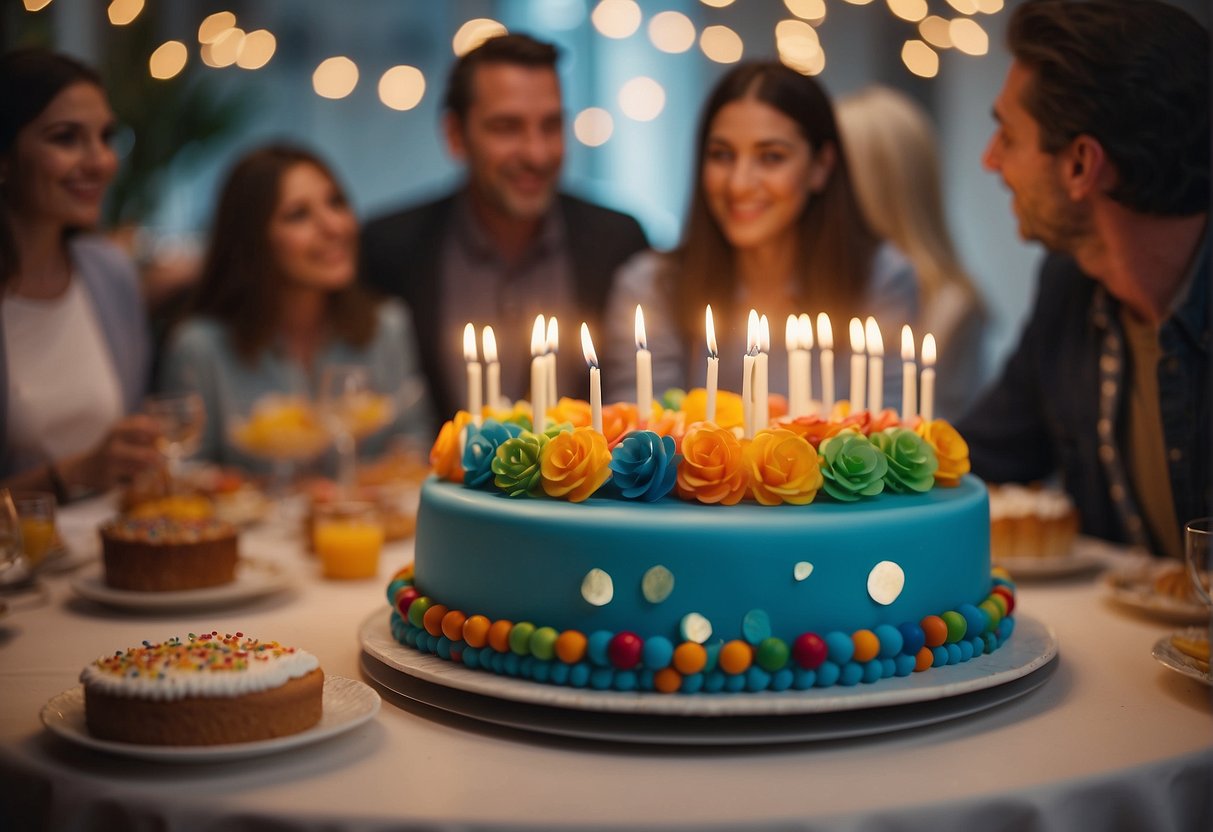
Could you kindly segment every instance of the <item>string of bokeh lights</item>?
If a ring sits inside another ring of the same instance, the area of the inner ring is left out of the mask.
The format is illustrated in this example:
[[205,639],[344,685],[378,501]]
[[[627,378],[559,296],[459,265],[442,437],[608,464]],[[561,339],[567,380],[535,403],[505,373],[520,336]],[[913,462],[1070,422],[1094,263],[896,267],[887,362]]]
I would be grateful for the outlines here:
[[[925,79],[938,75],[941,52],[951,49],[972,57],[987,54],[990,37],[975,16],[997,14],[1004,9],[1004,0],[935,0],[935,5],[950,16],[931,13],[929,0],[883,0],[881,4],[896,18],[914,27],[914,36],[903,41],[900,58],[908,71]],[[215,70],[233,66],[252,72],[269,64],[277,49],[276,37],[266,29],[246,31],[238,26],[235,13],[223,11],[208,15],[200,23],[197,34],[199,60]],[[696,44],[707,59],[724,65],[739,62],[745,53],[743,38],[725,25],[707,25],[697,32],[693,20],[679,11],[661,11],[648,18],[647,37],[655,49],[670,54],[688,53]],[[827,56],[817,31],[828,15],[826,0],[782,0],[791,18],[778,21],[774,28],[775,52],[784,64],[809,76],[824,71]],[[395,65],[380,74],[377,95],[384,105],[399,112],[413,109],[423,100],[427,86],[423,71],[411,65]],[[603,37],[622,40],[634,36],[644,24],[644,14],[637,0],[598,0],[589,16],[594,29]],[[642,122],[657,119],[665,107],[665,90],[657,80],[639,75],[621,85],[617,98],[618,108],[627,118]],[[339,54],[321,61],[312,73],[312,88],[319,97],[342,100],[353,92],[360,80],[360,70],[353,59]],[[593,148],[609,141],[615,127],[611,113],[603,107],[587,107],[574,116],[573,133],[580,142]],[[181,74],[190,60],[191,48],[178,39],[160,43],[147,60],[151,77],[166,80]],[[455,56],[463,54],[490,38],[507,32],[502,22],[478,17],[463,23],[450,41]],[[122,26],[133,22],[145,8],[145,0],[111,0],[106,12],[111,25]],[[23,0],[26,11],[37,12],[49,6],[54,0]],[[699,0],[705,7],[724,8],[735,0]],[[880,0],[830,0],[863,7]]]

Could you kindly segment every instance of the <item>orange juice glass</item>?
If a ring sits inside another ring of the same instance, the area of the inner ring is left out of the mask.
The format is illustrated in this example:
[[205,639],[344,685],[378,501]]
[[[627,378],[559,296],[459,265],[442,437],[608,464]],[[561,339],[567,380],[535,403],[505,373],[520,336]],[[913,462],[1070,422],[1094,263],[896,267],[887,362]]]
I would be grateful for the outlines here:
[[313,530],[313,544],[321,563],[324,577],[340,579],[360,579],[377,577],[380,554],[384,540],[384,530],[376,508],[373,504],[361,502],[335,502],[316,506]]
[[37,566],[54,547],[58,541],[55,523],[56,500],[52,494],[45,492],[15,492],[12,497],[17,513],[22,534],[23,550],[31,567]]

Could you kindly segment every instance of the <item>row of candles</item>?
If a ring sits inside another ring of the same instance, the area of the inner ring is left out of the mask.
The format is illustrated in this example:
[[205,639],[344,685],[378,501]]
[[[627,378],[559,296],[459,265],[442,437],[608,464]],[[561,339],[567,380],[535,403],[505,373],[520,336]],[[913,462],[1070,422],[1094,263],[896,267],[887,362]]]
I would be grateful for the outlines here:
[[[850,402],[853,413],[867,409],[874,413],[883,409],[884,342],[876,319],[869,317],[864,321],[851,317],[848,329],[851,347]],[[769,373],[770,328],[767,317],[751,309],[747,320],[747,350],[743,356],[742,398],[744,431],[747,438],[769,426]],[[927,421],[933,420],[936,349],[933,334],[926,333],[921,347],[922,370],[917,367],[913,330],[906,324],[901,329],[902,391],[901,419],[907,421],[916,415]],[[814,330],[811,316],[803,314],[787,316],[785,341],[788,357],[788,413],[793,419],[818,412],[811,396],[813,369]],[[495,336],[491,325],[482,329],[484,369],[479,361],[475,326],[469,322],[464,329],[463,347],[467,368],[467,409],[477,420],[485,400],[493,407],[501,407],[500,372]],[[559,345],[557,318],[538,315],[531,331],[531,380],[532,412],[542,414],[557,403],[556,361]],[[652,356],[648,347],[642,308],[638,304],[635,315],[636,371],[636,401],[640,420],[645,420],[653,402]],[[828,415],[835,405],[833,334],[830,318],[823,311],[816,318],[816,340],[822,393],[821,408]],[[580,333],[584,357],[589,369],[591,420],[594,430],[602,431],[601,371],[587,323],[582,323]],[[705,311],[707,351],[706,388],[706,419],[714,422],[719,378],[719,359],[711,305]]]

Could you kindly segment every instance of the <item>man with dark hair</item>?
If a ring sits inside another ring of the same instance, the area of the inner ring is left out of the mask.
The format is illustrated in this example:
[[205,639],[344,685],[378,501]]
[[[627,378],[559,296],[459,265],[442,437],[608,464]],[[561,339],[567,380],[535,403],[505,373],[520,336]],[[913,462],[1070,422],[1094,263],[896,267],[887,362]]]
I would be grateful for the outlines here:
[[489,40],[459,59],[450,73],[444,103],[444,130],[449,152],[467,165],[465,186],[437,200],[374,220],[363,230],[362,275],[371,286],[403,298],[413,308],[419,352],[439,418],[448,418],[463,405],[464,361],[461,338],[465,323],[492,324],[501,352],[501,392],[512,399],[527,396],[531,330],[536,314],[557,315],[565,357],[559,364],[558,390],[587,399],[585,367],[576,334],[582,320],[601,333],[600,317],[614,272],[625,259],[648,245],[640,225],[631,217],[558,192],[564,149],[564,117],[554,47],[524,35],[511,34]]
[[1041,480],[1057,472],[1079,508],[1084,533],[1145,547],[1158,555],[1182,557],[1182,524],[1208,512],[1211,502],[1209,248],[1209,34],[1190,15],[1157,0],[1027,0],[1011,17],[1008,39],[1014,61],[993,109],[997,127],[982,160],[1010,189],[1021,236],[1043,243],[1051,252],[1042,267],[1035,306],[1025,330],[1000,379],[958,426],[970,445],[974,472],[993,482]]

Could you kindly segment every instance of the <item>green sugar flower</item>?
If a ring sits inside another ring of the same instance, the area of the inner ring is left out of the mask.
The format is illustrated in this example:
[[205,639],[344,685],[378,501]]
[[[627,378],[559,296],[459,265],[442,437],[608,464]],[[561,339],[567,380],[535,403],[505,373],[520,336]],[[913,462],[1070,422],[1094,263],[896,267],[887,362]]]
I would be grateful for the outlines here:
[[495,485],[512,497],[524,496],[539,488],[541,479],[540,459],[542,450],[549,440],[547,435],[524,431],[518,436],[507,439],[498,446],[491,464]]
[[934,475],[938,467],[938,460],[932,447],[913,431],[903,428],[890,428],[871,435],[870,441],[883,452],[888,462],[885,480],[890,489],[899,493],[917,492],[924,493],[934,486]]
[[862,497],[873,496],[883,491],[888,464],[883,453],[863,435],[850,430],[846,430],[822,441],[819,447],[819,460],[824,481],[823,486],[826,492],[835,499],[848,502],[857,501]]

